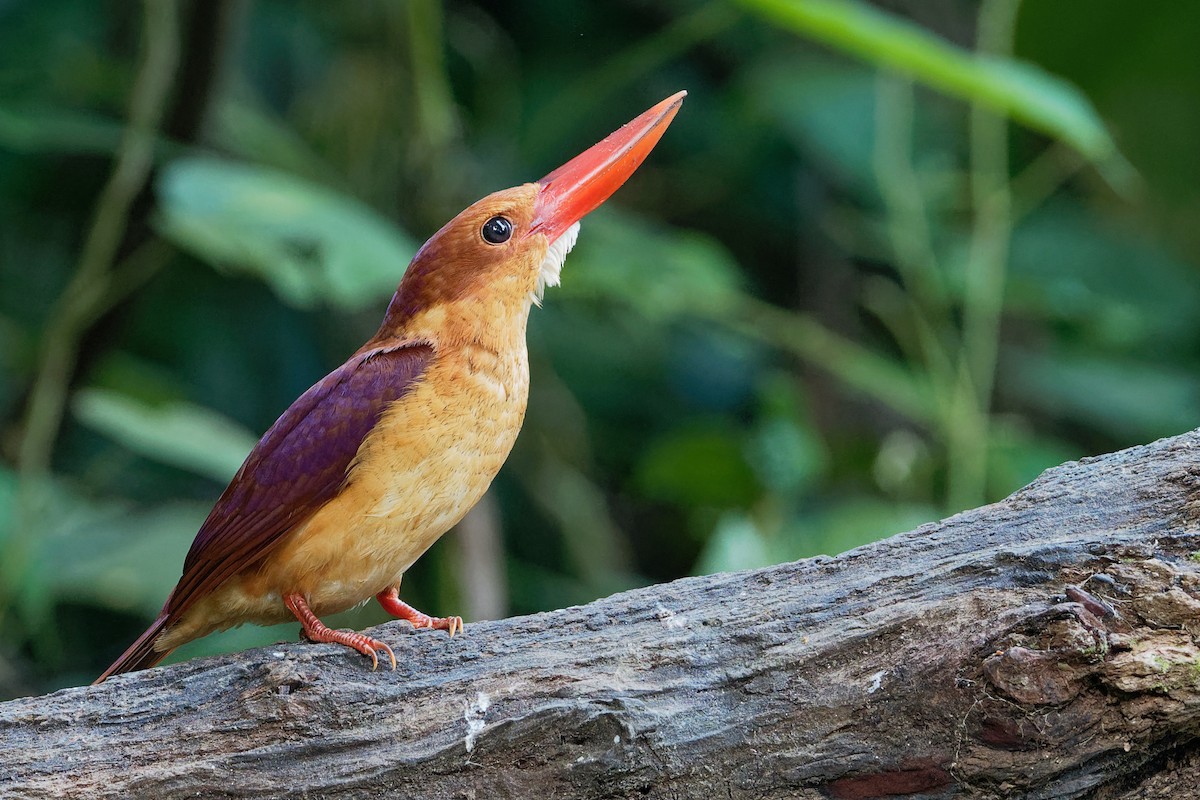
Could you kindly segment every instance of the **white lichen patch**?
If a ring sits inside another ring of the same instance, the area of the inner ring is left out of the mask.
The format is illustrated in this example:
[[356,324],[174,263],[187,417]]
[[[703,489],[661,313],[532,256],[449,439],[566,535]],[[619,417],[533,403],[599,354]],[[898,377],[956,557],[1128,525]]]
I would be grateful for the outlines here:
[[660,603],[656,607],[657,617],[667,628],[676,629],[686,628],[688,624],[684,616],[666,608]]
[[491,701],[488,695],[480,691],[473,702],[464,702],[464,719],[466,723],[467,732],[464,741],[465,749],[468,754],[473,751],[477,737],[483,730],[486,724],[485,717]]

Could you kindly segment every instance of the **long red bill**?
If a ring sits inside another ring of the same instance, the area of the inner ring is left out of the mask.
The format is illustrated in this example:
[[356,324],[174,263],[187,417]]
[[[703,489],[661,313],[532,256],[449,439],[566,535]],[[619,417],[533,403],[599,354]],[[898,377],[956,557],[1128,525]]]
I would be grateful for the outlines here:
[[595,145],[538,181],[541,188],[535,204],[535,214],[530,233],[541,232],[552,242],[573,224],[604,202],[630,177],[657,143],[674,117],[687,93],[680,91],[646,111]]

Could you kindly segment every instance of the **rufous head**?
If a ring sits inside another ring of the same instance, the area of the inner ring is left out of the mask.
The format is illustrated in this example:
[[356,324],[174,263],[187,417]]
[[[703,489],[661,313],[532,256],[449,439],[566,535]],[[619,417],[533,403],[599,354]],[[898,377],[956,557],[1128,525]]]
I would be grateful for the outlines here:
[[557,285],[563,261],[575,242],[581,218],[599,206],[621,186],[645,159],[674,117],[686,94],[683,90],[654,106],[620,129],[536,182],[493,193],[465,209],[429,239],[414,257],[389,307],[386,322],[398,323],[428,308],[486,294],[498,293],[539,303],[544,287]]

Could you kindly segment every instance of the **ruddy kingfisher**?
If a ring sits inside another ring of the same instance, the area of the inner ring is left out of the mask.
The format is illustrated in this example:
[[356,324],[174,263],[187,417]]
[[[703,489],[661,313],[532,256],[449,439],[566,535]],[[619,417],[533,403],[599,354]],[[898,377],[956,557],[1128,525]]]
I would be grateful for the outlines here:
[[181,578],[154,623],[96,680],[155,665],[176,647],[213,632],[249,622],[265,625],[297,619],[309,641],[342,643],[371,658],[374,669],[382,651],[396,668],[395,655],[387,643],[361,633],[328,628],[320,619],[375,598],[391,614],[421,628],[461,632],[461,617],[431,618],[398,599],[403,573],[482,497],[509,454],[523,422],[530,384],[525,330],[532,305],[540,302],[545,287],[557,285],[565,257],[576,241],[580,219],[601,204],[629,178],[659,140],[687,95],[681,90],[540,180],[491,194],[459,213],[420,248],[404,273],[377,332],[343,364],[299,396],[257,443],[202,525],[186,557]]

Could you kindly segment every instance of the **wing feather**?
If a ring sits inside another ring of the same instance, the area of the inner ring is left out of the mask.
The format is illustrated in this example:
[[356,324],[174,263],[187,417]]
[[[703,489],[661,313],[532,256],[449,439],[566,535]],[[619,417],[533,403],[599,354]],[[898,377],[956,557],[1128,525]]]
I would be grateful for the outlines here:
[[169,623],[180,617],[191,605],[234,575],[262,559],[290,532],[340,491],[358,449],[387,406],[405,395],[424,373],[434,353],[426,343],[407,343],[360,353],[309,389],[282,415],[255,446],[202,525],[185,560],[182,577],[164,608]]

